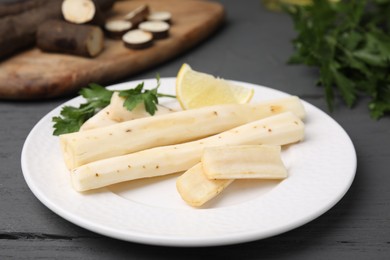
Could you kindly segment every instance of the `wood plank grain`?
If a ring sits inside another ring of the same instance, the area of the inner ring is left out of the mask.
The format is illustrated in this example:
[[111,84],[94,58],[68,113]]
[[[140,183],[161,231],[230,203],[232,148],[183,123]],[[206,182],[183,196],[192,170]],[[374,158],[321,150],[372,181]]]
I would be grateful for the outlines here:
[[109,84],[163,62],[189,49],[212,34],[222,23],[224,16],[224,10],[221,4],[206,1],[186,0],[167,0],[163,1],[153,0],[135,0],[131,1],[121,1],[116,3],[110,15],[111,18],[120,17],[142,4],[148,4],[152,11],[166,10],[172,13],[172,24],[169,37],[165,39],[156,41],[152,47],[141,50],[132,50],[125,47],[121,40],[105,39],[105,50],[97,57],[93,59],[61,54],[45,53],[36,48],[28,50],[0,63],[0,99],[35,99],[50,98],[73,93],[92,82],[103,84]]

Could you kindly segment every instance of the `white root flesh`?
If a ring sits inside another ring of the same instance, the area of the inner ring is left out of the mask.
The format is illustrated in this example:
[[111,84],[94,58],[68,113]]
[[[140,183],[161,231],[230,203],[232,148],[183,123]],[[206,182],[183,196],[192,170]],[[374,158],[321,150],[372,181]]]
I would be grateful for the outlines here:
[[172,16],[170,12],[164,11],[154,11],[156,12],[152,12],[148,15],[147,20],[152,21],[163,21],[168,23],[172,22],[171,21]]
[[62,4],[62,13],[66,21],[77,24],[81,24],[86,23],[92,21],[95,15],[96,11],[96,7],[93,1],[91,0],[64,0]]
[[80,131],[90,130],[93,129],[107,126],[112,125],[118,123],[117,121],[113,120],[109,117],[110,109],[110,105],[108,105],[108,106],[99,111],[99,112],[92,117],[88,119],[88,120],[84,122],[80,129]]
[[165,38],[169,36],[169,32],[170,26],[168,23],[161,21],[146,21],[139,24],[139,29],[143,30],[144,31],[152,33],[154,39],[161,39]]
[[110,20],[105,23],[105,29],[109,37],[116,38],[120,38],[128,31],[133,28],[133,24],[129,21],[123,20]]
[[[119,122],[127,121],[141,118],[146,117],[152,116],[147,112],[143,103],[140,104],[132,110],[130,112],[124,105],[124,98],[119,96],[119,92],[114,92],[111,98],[108,117],[112,120]],[[157,110],[154,116],[156,116],[171,113],[176,111],[161,105],[157,105]]]
[[203,205],[207,202],[215,197],[219,194],[235,180],[233,179],[208,179],[203,170],[202,164],[199,163],[194,166],[188,170],[179,177],[176,182],[176,187],[178,192],[184,201],[191,206],[195,207],[199,207]]
[[72,183],[75,190],[80,191],[84,191],[98,188],[117,183],[136,179],[159,176],[187,170],[201,161],[204,147],[228,145],[266,144],[283,145],[293,143],[303,140],[304,134],[304,124],[297,116],[290,112],[286,112],[243,125],[216,135],[195,141],[174,145],[157,147],[137,152],[130,154],[97,161],[78,167],[71,172]]
[[[145,109],[144,103],[141,103],[132,110],[130,111],[123,106],[124,99],[119,96],[117,92],[114,92],[110,104],[97,113],[89,119],[81,126],[80,131],[84,131],[107,126],[115,124],[122,122],[151,116]],[[170,108],[161,105],[157,105],[158,110],[156,111],[155,116],[165,114],[171,113],[176,111]]]
[[298,97],[290,97],[277,100],[252,105],[248,104],[238,104],[220,105],[190,110],[176,112],[158,116],[143,118],[124,122],[109,126],[91,130],[61,135],[60,142],[66,165],[70,169],[98,160],[131,153],[150,148],[160,146],[181,143],[205,137],[260,119],[287,111],[291,111],[300,117],[304,115],[303,106]]
[[205,148],[202,158],[202,164],[205,175],[210,179],[246,179],[250,178],[265,179],[283,179],[287,177],[287,170],[283,163],[281,156],[281,147],[274,145],[243,145],[239,146],[219,147],[211,147]]
[[95,32],[90,34],[89,37],[89,41],[87,41],[87,48],[88,52],[91,57],[95,57],[96,56],[103,51],[104,47],[104,34],[102,30],[98,27],[95,27]]
[[122,36],[122,40],[127,48],[134,49],[143,49],[152,46],[153,42],[153,34],[139,29],[134,29],[127,32]]

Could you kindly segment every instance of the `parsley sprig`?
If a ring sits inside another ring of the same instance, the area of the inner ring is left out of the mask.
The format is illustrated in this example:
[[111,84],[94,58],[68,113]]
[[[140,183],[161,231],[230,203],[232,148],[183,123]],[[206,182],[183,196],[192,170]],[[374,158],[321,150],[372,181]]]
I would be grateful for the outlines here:
[[119,91],[119,96],[124,97],[125,99],[124,106],[130,111],[143,102],[146,110],[150,115],[154,115],[157,110],[158,98],[161,97],[167,97],[174,98],[177,96],[159,93],[158,94],[158,89],[160,86],[160,78],[158,73],[156,77],[157,82],[157,86],[150,90],[144,90],[144,82],[139,84],[133,89]]
[[61,111],[59,116],[53,117],[54,127],[53,135],[57,136],[62,134],[75,132],[79,130],[83,123],[93,116],[103,108],[110,104],[111,97],[115,91],[119,92],[119,95],[125,99],[123,105],[130,111],[142,103],[144,103],[145,109],[149,114],[154,115],[157,110],[158,98],[161,97],[168,97],[175,98],[175,96],[166,94],[158,93],[158,90],[161,84],[159,75],[156,76],[157,86],[152,89],[144,89],[144,82],[138,84],[135,88],[124,90],[110,90],[98,84],[92,83],[86,88],[82,88],[79,92],[81,96],[85,98],[86,102],[81,104],[77,107],[69,106],[64,106]]
[[367,96],[371,98],[369,109],[372,118],[378,119],[390,111],[390,0],[367,0],[341,1],[334,3],[324,0],[314,0],[312,5],[288,9],[298,34],[293,42],[295,49],[294,55],[288,61],[293,64],[303,64],[319,68],[319,85],[324,86],[326,99],[329,109],[333,110],[336,93],[340,95],[348,107],[353,107],[361,96]]

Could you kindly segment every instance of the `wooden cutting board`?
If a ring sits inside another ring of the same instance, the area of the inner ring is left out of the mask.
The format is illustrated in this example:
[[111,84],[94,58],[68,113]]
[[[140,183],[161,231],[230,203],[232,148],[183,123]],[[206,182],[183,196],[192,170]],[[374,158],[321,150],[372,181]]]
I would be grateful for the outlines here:
[[168,11],[172,13],[172,24],[169,37],[165,39],[156,41],[152,47],[141,50],[132,50],[125,47],[121,40],[105,39],[105,50],[94,59],[68,55],[45,53],[36,48],[31,49],[18,54],[0,63],[0,99],[18,99],[18,100],[51,98],[71,94],[93,82],[107,85],[163,62],[189,49],[212,34],[222,23],[224,16],[224,9],[219,3],[196,0],[132,0],[116,2],[110,14],[111,17],[120,17],[142,4],[148,4],[152,11]]

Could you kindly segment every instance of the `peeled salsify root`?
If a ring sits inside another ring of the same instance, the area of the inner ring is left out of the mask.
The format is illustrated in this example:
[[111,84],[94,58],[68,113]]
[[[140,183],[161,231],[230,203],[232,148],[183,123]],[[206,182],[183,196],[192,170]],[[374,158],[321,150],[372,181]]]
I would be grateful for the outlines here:
[[88,120],[84,122],[79,131],[84,131],[93,129],[107,126],[112,125],[118,123],[118,122],[109,118],[109,111],[110,107],[108,106],[101,110],[92,117],[88,119]]
[[176,186],[179,193],[184,201],[188,204],[194,207],[199,207],[215,197],[219,194],[236,179],[258,178],[259,179],[283,179],[287,177],[287,171],[281,159],[281,147],[278,145],[238,145],[236,146],[226,146],[206,147],[203,152],[201,163],[199,163],[187,171],[177,179]]
[[210,179],[245,179],[249,178],[272,179],[282,179],[287,177],[287,170],[281,158],[281,147],[276,145],[242,145],[240,146],[234,146],[212,147],[205,148],[202,158],[202,164],[205,175]]
[[[110,104],[101,110],[92,117],[90,118],[81,126],[80,131],[84,131],[107,126],[123,122],[142,118],[151,116],[145,109],[144,103],[140,103],[131,111],[124,107],[124,98],[119,96],[118,92],[114,92],[111,99]],[[156,116],[171,113],[176,111],[172,109],[158,104],[157,106],[157,110],[154,116]]]
[[179,177],[176,182],[176,187],[180,195],[185,202],[191,206],[195,207],[199,207],[203,205],[210,200],[215,197],[219,194],[230,184],[235,180],[233,179],[209,179],[204,173],[203,168],[201,163],[199,163],[194,166],[188,170]]
[[[145,108],[144,103],[141,103],[132,110],[130,111],[123,105],[125,100],[123,97],[119,96],[119,92],[114,92],[112,96],[110,101],[108,117],[113,120],[120,122],[132,120],[145,117],[150,117],[151,115],[147,112]],[[157,110],[154,116],[156,116],[171,113],[176,111],[161,105],[157,104]]]
[[182,143],[212,135],[256,120],[287,111],[291,111],[300,118],[303,118],[305,114],[302,104],[298,97],[288,97],[255,104],[235,104],[219,105],[201,108],[170,113],[162,115],[138,119],[124,122],[105,127],[79,132],[61,135],[60,140],[65,161],[69,169],[71,169],[87,163],[102,159],[131,153],[158,146]]
[[165,175],[188,170],[201,161],[204,148],[213,146],[230,145],[265,144],[283,145],[297,142],[303,139],[304,135],[304,124],[297,116],[290,112],[286,112],[243,125],[213,136],[190,142],[173,145],[157,147],[125,155],[110,158],[89,163],[76,168],[71,173],[71,177],[74,189],[78,191],[83,191],[98,188],[117,183],[136,179],[152,177]]

